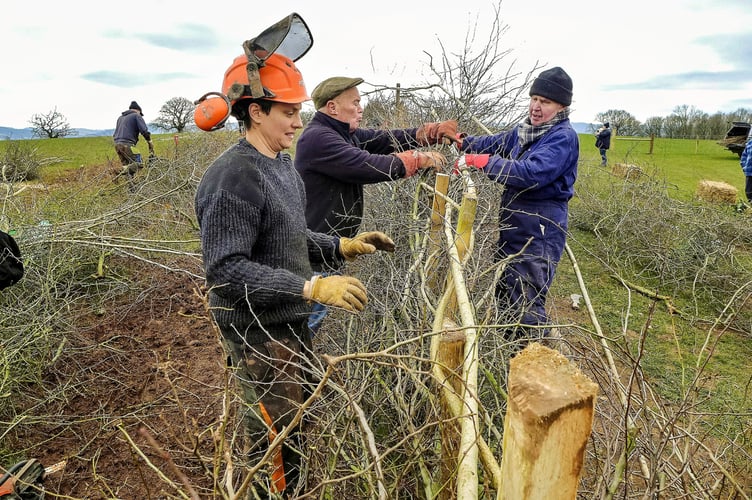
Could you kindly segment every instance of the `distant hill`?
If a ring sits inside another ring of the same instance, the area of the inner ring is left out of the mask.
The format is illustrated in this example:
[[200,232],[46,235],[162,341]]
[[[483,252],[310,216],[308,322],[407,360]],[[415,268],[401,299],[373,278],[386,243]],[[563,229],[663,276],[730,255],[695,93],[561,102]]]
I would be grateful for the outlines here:
[[[28,127],[22,129],[0,126],[0,140],[9,140],[32,139],[32,128]],[[112,136],[114,129],[95,129],[77,128],[73,130],[77,133],[70,137]],[[576,132],[580,134],[592,133],[596,125],[583,122],[572,122],[572,125]],[[154,134],[167,133],[164,130],[157,128],[150,124],[149,128]]]
[[[33,139],[32,131],[33,129],[29,127],[21,129],[0,126],[0,140],[12,140]],[[107,136],[111,136],[114,132],[114,128],[106,129],[73,128],[74,133],[68,137],[84,137]],[[169,132],[153,125],[149,124],[149,130],[154,134],[160,134],[167,133]]]
[[571,124],[575,131],[579,134],[593,133],[594,131],[601,124],[594,124],[582,122],[572,122]]
[[[0,140],[10,140],[33,139],[32,128],[28,127],[22,129],[0,126]],[[88,137],[113,135],[114,129],[104,129],[100,130],[81,128],[72,129],[76,133],[69,137]]]

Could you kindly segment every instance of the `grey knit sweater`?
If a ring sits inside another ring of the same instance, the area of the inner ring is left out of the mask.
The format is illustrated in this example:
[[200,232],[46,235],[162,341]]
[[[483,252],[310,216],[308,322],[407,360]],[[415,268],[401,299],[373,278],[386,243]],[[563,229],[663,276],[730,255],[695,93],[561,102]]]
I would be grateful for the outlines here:
[[304,214],[305,196],[303,184],[288,154],[280,152],[274,160],[264,156],[245,140],[241,140],[217,158],[207,170],[199,184],[195,199],[195,208],[199,224],[207,284],[210,288],[209,301],[215,319],[224,336],[234,338],[234,332],[241,332],[244,342],[255,343],[268,340],[268,335],[279,338],[301,328],[311,310],[311,306],[302,296],[304,284],[313,274],[311,263],[340,263],[337,237],[308,231]]

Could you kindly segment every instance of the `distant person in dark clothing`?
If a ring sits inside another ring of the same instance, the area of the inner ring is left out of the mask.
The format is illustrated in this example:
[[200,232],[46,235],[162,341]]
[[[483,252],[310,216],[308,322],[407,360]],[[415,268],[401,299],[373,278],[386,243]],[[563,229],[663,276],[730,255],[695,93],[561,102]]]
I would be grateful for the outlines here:
[[748,202],[752,202],[752,137],[748,137],[746,145],[740,159],[741,167],[746,179],[745,186],[745,192]]
[[595,145],[599,150],[601,157],[601,166],[607,165],[607,151],[610,147],[611,135],[611,130],[609,126],[609,122],[605,122],[601,128],[597,130],[596,137],[596,141]]
[[132,147],[136,145],[141,134],[147,142],[149,149],[150,155],[154,155],[154,148],[151,139],[151,135],[143,118],[143,113],[141,108],[136,101],[132,101],[128,110],[124,111],[117,120],[113,137],[115,145],[115,150],[120,160],[123,167],[123,174],[128,175],[129,180],[132,180],[135,174],[142,166],[142,162],[140,156],[133,152]]

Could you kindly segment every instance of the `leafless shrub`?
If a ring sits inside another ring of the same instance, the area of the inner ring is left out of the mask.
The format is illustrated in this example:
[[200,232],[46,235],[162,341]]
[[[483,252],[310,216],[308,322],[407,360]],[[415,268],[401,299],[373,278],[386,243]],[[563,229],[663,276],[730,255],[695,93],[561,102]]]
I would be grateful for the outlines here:
[[58,158],[44,158],[39,152],[38,148],[34,147],[31,142],[25,141],[10,141],[5,150],[4,157],[0,162],[0,182],[9,183],[38,179],[39,169],[44,166],[58,161]]
[[[0,395],[13,395],[23,386],[40,381],[40,373],[65,349],[66,337],[75,331],[74,324],[78,315],[98,314],[105,309],[111,298],[129,289],[128,271],[110,265],[117,256],[161,266],[169,257],[187,256],[200,264],[200,251],[192,207],[196,184],[202,170],[208,163],[207,158],[214,156],[235,139],[235,135],[220,136],[199,136],[182,144],[172,160],[165,160],[139,172],[136,192],[130,194],[124,186],[112,182],[109,172],[101,172],[100,178],[77,184],[75,189],[57,190],[40,197],[20,195],[6,199],[3,216],[12,222],[25,264],[26,273],[20,282],[0,295],[0,341],[3,347],[0,357]],[[13,413],[15,398],[8,397],[0,413],[5,416]],[[100,186],[92,195],[93,186]]]
[[[685,311],[696,316],[716,316],[727,307],[728,298],[748,286],[750,271],[745,261],[737,258],[739,249],[748,249],[752,243],[752,231],[745,216],[725,211],[714,205],[678,201],[669,196],[671,188],[657,173],[646,174],[632,181],[610,176],[598,169],[582,176],[577,181],[577,196],[571,214],[571,227],[591,233],[598,243],[590,249],[617,275],[638,281],[660,294],[676,296],[689,295],[694,299],[694,311]],[[748,332],[751,319],[749,308],[732,307],[733,314],[726,319],[735,321],[729,325]],[[740,294],[738,305],[743,305],[746,294]]]

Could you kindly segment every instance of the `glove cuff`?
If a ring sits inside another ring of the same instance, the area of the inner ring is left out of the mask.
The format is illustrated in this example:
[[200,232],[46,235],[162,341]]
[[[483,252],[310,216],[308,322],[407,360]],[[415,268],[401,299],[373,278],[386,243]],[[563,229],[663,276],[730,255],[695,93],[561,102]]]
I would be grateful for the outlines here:
[[303,296],[308,302],[312,301],[313,293],[316,283],[322,276],[317,274],[312,276],[310,280],[305,282],[303,290]]
[[405,178],[411,177],[418,171],[419,163],[419,151],[412,150],[393,154],[402,161],[405,169]]

